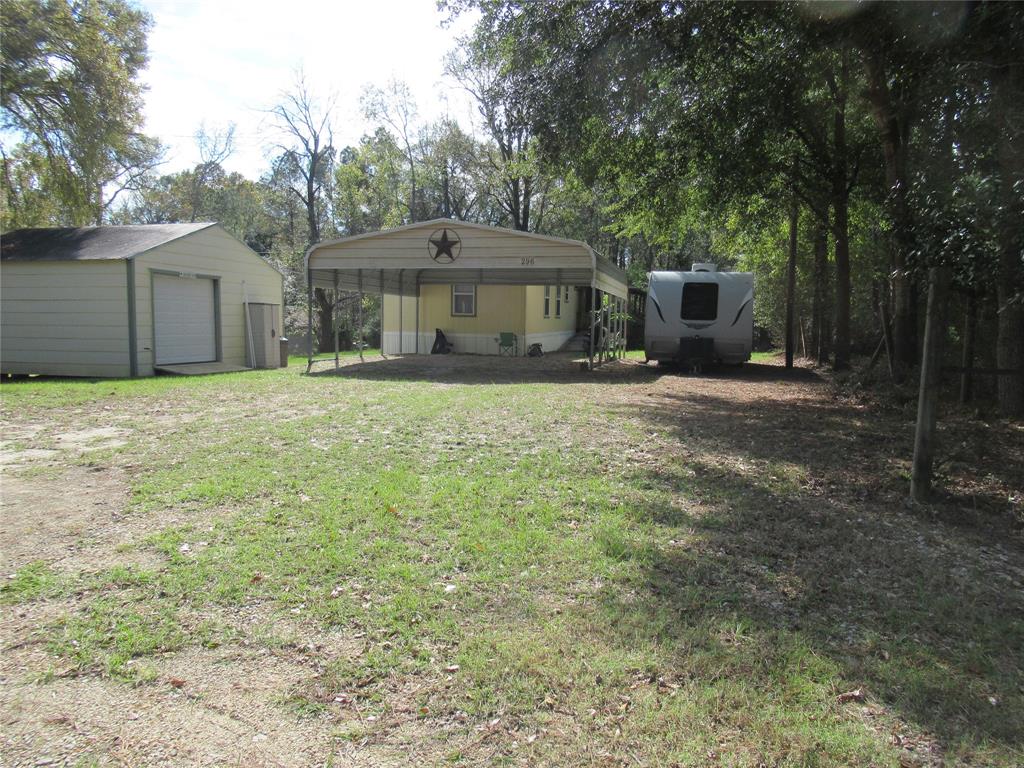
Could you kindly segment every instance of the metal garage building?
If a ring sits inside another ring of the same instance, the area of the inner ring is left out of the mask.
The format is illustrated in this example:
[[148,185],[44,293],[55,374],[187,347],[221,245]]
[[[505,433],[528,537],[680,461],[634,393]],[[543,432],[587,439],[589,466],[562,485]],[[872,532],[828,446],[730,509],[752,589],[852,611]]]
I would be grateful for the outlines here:
[[15,230],[0,237],[0,371],[6,374],[35,374],[99,377],[150,376],[163,367],[203,364],[208,371],[277,365],[283,303],[283,276],[279,271],[215,223]]

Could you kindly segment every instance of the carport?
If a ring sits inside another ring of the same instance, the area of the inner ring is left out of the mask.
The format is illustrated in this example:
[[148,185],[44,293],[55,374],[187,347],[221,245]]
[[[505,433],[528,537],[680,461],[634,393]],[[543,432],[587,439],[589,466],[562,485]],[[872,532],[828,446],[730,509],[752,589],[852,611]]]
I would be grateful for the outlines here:
[[[588,319],[590,344],[587,356],[590,368],[624,354],[626,338],[627,277],[624,271],[595,252],[584,242],[446,219],[437,219],[379,232],[357,235],[316,244],[306,252],[308,319],[308,372],[313,364],[313,291],[317,288],[331,292],[336,319],[342,293],[380,294],[383,311],[385,295],[400,297],[398,315],[399,354],[420,354],[428,351],[420,341],[420,299],[423,286],[466,284],[477,286],[554,286],[557,297],[565,286],[589,289]],[[415,301],[413,343],[406,341],[405,298]],[[335,366],[338,362],[338,332],[334,334]]]

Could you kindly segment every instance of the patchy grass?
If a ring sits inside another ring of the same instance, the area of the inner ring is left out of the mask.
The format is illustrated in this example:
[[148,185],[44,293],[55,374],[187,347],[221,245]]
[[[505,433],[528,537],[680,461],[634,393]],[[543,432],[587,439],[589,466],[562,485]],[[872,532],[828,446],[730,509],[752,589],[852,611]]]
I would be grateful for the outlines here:
[[[341,632],[353,652],[325,656],[278,701],[283,715],[339,728],[341,741],[384,752],[413,739],[431,764],[854,765],[976,764],[1014,766],[1024,760],[1024,623],[1020,544],[944,526],[903,510],[898,472],[886,464],[908,441],[879,450],[875,430],[901,429],[829,400],[824,385],[809,379],[640,375],[625,380],[507,384],[440,384],[410,376],[383,381],[356,375],[303,377],[296,368],[280,371],[114,382],[29,382],[3,385],[8,419],[66,419],[88,423],[115,415],[133,442],[104,461],[131,461],[130,517],[177,518],[134,546],[160,555],[160,567],[58,572],[42,562],[24,566],[3,586],[3,602],[28,606],[59,595],[77,594],[74,609],[48,625],[47,648],[76,674],[144,683],[157,679],[150,662],[186,648],[254,641],[276,652],[283,642],[273,634],[245,633],[238,618],[261,612],[308,628],[310,640]],[[151,414],[185,418],[201,404],[201,418],[155,431]],[[360,717],[338,724],[341,711],[351,707]]]
[[14,573],[8,575],[5,583],[0,584],[0,603],[8,605],[28,601],[57,596],[63,591],[65,581],[60,574],[54,571],[43,562],[35,561],[24,566]]

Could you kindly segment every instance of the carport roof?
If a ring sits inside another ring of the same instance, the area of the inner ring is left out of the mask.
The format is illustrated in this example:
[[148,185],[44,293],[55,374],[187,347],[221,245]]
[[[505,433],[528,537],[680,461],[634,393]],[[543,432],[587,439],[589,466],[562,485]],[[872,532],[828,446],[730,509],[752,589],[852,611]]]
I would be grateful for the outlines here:
[[[344,290],[415,296],[419,285],[461,283],[519,285],[561,284],[593,287],[623,298],[627,296],[627,278],[624,271],[596,253],[584,242],[448,219],[436,219],[378,232],[358,235],[316,244],[306,252],[306,265],[316,288],[337,288]],[[452,253],[437,255],[439,243],[453,244]]]
[[5,261],[72,261],[129,259],[153,248],[215,225],[212,221],[203,223],[105,226],[74,228],[29,228],[14,230],[0,236],[0,260]]

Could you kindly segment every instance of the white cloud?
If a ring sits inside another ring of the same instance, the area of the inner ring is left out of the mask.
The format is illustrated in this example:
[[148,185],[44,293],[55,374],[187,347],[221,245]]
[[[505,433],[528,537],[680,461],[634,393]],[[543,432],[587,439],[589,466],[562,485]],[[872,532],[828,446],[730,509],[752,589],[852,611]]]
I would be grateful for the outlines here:
[[341,1],[291,0],[273,3],[256,0],[141,0],[156,22],[149,36],[150,64],[143,78],[149,88],[146,101],[146,132],[161,139],[170,149],[166,173],[192,166],[198,158],[193,135],[201,123],[213,128],[236,122],[237,152],[225,165],[254,179],[266,169],[265,149],[274,139],[273,127],[261,111],[271,107],[294,81],[296,69],[302,67],[313,92],[325,98],[333,94],[337,98],[334,123],[336,144],[352,143],[370,128],[359,113],[358,99],[365,83],[382,85],[393,77],[408,83],[418,103],[421,119],[434,119],[447,109],[467,127],[473,110],[468,98],[455,84],[443,78],[443,56],[456,45],[456,35],[469,31],[471,19],[460,19],[453,29],[441,29],[442,18],[433,0]]

